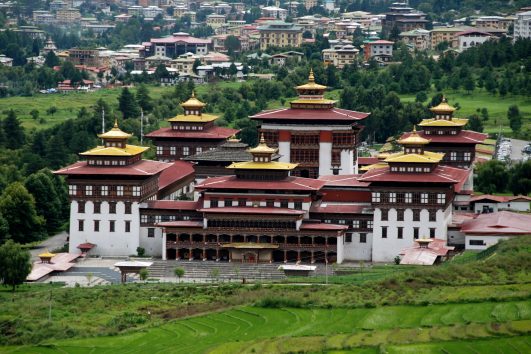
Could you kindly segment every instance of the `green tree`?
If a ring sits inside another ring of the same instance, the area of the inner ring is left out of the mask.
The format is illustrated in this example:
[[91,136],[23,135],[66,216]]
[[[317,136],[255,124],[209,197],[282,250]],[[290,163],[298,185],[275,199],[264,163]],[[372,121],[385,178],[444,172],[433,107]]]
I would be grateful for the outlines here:
[[0,278],[5,286],[12,286],[12,291],[15,292],[17,286],[24,283],[32,268],[30,253],[22,248],[21,245],[16,243],[11,240],[9,240],[0,247]]
[[147,269],[146,268],[142,268],[139,272],[139,276],[140,280],[145,281],[146,281],[149,275],[149,273]]
[[531,160],[527,160],[527,161],[516,164],[510,169],[509,190],[515,195],[528,195],[531,191]]
[[228,55],[232,56],[235,52],[239,52],[241,49],[241,42],[237,37],[233,35],[228,35],[230,36],[227,36],[224,42],[224,45],[228,53]]
[[150,112],[153,107],[152,100],[150,96],[149,95],[149,91],[146,85],[142,84],[138,87],[138,89],[136,93],[136,98],[139,105],[143,110],[146,114],[146,112]]
[[37,120],[39,117],[39,111],[36,109],[34,109],[30,111],[30,115],[32,116],[32,119]]
[[57,231],[63,222],[62,204],[58,194],[50,171],[40,171],[31,175],[26,179],[25,184],[26,189],[32,194],[35,200],[35,205],[37,213],[45,219],[46,223],[46,228],[49,233]]
[[35,241],[41,239],[44,234],[44,226],[45,222],[43,218],[37,215],[35,203],[35,200],[21,182],[14,182],[8,186],[0,197],[0,212],[8,222],[9,226],[8,232],[10,236],[15,242],[22,243],[26,243]]
[[522,126],[522,118],[519,109],[520,108],[516,105],[512,105],[508,108],[507,117],[511,128],[515,133],[519,132]]
[[138,117],[140,112],[138,105],[133,95],[127,87],[124,87],[118,99],[119,103],[119,109],[122,113],[124,119],[132,118],[134,117]]
[[5,146],[9,149],[17,149],[23,146],[25,142],[25,137],[24,130],[19,121],[13,109],[8,111],[7,116],[2,125],[5,137]]
[[238,72],[238,70],[235,64],[233,63],[232,62],[229,68],[229,75],[232,77],[236,76]]
[[477,190],[488,194],[505,192],[507,189],[507,182],[509,179],[509,175],[506,166],[503,162],[496,160],[492,160],[476,166],[476,175],[474,179],[474,183]]
[[331,64],[327,66],[326,71],[326,80],[327,86],[334,88],[338,87],[339,82],[338,81],[337,74],[337,70],[335,66]]
[[478,132],[483,132],[484,128],[483,123],[480,117],[476,114],[475,114],[468,117],[468,122],[466,128],[467,129],[472,130]]
[[184,268],[180,267],[178,267],[174,269],[174,273],[175,275],[179,280],[179,282],[181,282],[181,278],[184,276],[185,272]]
[[52,116],[57,112],[57,108],[56,106],[53,106],[49,107],[46,111],[47,114]]
[[53,51],[51,51],[46,54],[44,65],[51,68],[55,67],[60,65],[60,61]]

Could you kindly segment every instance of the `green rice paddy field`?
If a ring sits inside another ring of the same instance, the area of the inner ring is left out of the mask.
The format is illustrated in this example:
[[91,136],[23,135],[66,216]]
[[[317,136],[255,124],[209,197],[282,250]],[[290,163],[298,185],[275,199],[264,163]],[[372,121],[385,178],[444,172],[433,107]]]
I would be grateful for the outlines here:
[[147,329],[139,332],[118,336],[44,342],[41,346],[25,347],[1,347],[0,352],[15,353],[225,353],[298,353],[324,352],[345,353],[378,353],[383,347],[390,353],[531,353],[531,301],[510,301],[422,306],[394,306],[354,309],[311,309],[240,307],[218,313],[178,320],[162,326]]

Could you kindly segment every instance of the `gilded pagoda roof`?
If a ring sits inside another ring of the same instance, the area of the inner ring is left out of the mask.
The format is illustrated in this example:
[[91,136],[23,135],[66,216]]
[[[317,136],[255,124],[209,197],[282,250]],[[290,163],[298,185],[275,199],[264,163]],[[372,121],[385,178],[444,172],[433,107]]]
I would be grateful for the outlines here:
[[117,120],[115,120],[115,123],[112,129],[104,133],[98,135],[99,138],[106,139],[126,139],[130,138],[133,134],[126,133],[121,130],[118,126]]
[[378,163],[365,166],[359,168],[359,171],[367,171],[375,169],[381,169],[386,167],[389,165],[385,162],[378,162]]
[[276,153],[278,149],[269,147],[266,143],[265,139],[263,134],[262,133],[259,144],[255,147],[247,150],[252,154],[258,153],[259,155],[260,153],[267,154],[272,154]]
[[206,106],[206,104],[198,100],[195,96],[195,92],[193,90],[190,98],[186,101],[180,104],[184,108],[202,108]]
[[210,122],[216,120],[220,116],[208,114],[195,115],[189,114],[187,115],[181,114],[167,120],[170,122],[188,122],[192,123],[205,122]]
[[313,71],[311,68],[309,76],[308,83],[296,87],[297,90],[323,90],[327,89],[327,86],[321,85],[316,83]]
[[468,123],[468,119],[456,118],[452,118],[452,120],[440,119],[425,119],[421,121],[422,122],[417,125],[421,126],[426,127],[458,127],[466,125]]
[[449,105],[445,97],[443,97],[441,103],[438,105],[434,107],[433,107],[429,109],[433,112],[450,113],[451,113],[455,111],[457,109],[454,107]]
[[415,126],[414,129],[411,135],[404,139],[398,140],[398,143],[402,145],[424,145],[429,144],[430,140],[423,138],[417,134]]
[[338,101],[322,98],[318,99],[297,99],[289,103],[304,104],[320,104],[329,105],[333,105]]
[[39,258],[51,258],[55,256],[56,255],[52,253],[47,250],[45,250],[47,251],[38,255]]
[[148,147],[139,146],[131,145],[126,145],[125,148],[116,147],[112,147],[98,146],[85,152],[80,153],[80,155],[85,156],[114,156],[121,157],[134,156],[144,152],[150,148]]
[[438,153],[425,151],[421,154],[417,154],[407,153],[401,152],[393,154],[386,158],[384,161],[388,163],[390,162],[395,163],[395,162],[404,163],[437,163],[441,161],[444,156],[444,153]]

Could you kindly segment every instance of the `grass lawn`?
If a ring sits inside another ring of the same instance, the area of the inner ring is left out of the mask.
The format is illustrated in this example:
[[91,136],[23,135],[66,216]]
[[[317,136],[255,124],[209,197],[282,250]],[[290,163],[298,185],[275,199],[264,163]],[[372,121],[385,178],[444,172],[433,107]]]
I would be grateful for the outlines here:
[[[394,306],[366,309],[295,309],[291,308],[273,309],[254,307],[241,307],[222,312],[179,320],[169,324],[135,333],[118,336],[56,341],[47,341],[40,346],[32,347],[6,347],[4,351],[10,353],[147,353],[175,352],[180,353],[274,353],[315,352],[397,344],[428,343],[432,341],[455,341],[447,343],[427,344],[436,346],[446,345],[457,349],[455,340],[465,341],[473,346],[480,345],[473,339],[503,336],[514,336],[518,347],[524,346],[528,337],[522,337],[531,331],[531,301],[515,301],[511,302],[490,302],[463,304],[420,306]],[[407,350],[407,347],[396,347],[396,350]]]
[[[41,94],[39,93],[32,97],[16,97],[0,98],[0,105],[3,110],[14,109],[18,117],[25,128],[45,129],[70,118],[75,118],[79,110],[83,107],[90,109],[99,99],[103,99],[117,110],[118,104],[117,100],[122,88],[116,88],[114,89],[102,89],[94,92],[86,93],[52,94]],[[197,85],[196,90],[199,95],[210,89],[220,89],[228,87],[237,88],[242,84],[238,82],[220,82],[222,83]],[[175,87],[170,87],[154,86],[149,86],[150,95],[154,100],[164,93],[173,91]],[[32,119],[30,112],[35,109],[38,110],[41,117],[45,119],[45,123],[40,123],[36,120]],[[57,112],[53,115],[47,115],[46,110],[53,106],[57,107]],[[135,92],[135,88],[131,91]]]

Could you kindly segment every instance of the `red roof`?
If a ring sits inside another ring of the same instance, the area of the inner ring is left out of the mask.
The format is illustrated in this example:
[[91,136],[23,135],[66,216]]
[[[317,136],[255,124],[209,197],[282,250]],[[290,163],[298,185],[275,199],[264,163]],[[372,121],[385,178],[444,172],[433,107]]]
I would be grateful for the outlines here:
[[329,230],[333,231],[335,230],[339,231],[348,229],[348,226],[346,225],[329,224],[323,223],[304,223],[300,226],[300,230]]
[[181,42],[189,44],[211,44],[211,40],[209,39],[202,39],[193,37],[189,35],[173,35],[175,36],[160,38],[155,38],[151,39],[151,43],[155,43],[172,44],[176,43]]
[[471,29],[469,29],[455,34],[456,37],[465,35],[474,34],[479,34],[485,36],[490,36],[492,35],[488,33],[483,31]]
[[200,201],[187,201],[165,200],[158,200],[154,201],[148,201],[146,209],[153,209],[174,210],[197,210],[201,205]]
[[360,165],[371,165],[380,162],[380,160],[376,157],[358,157],[358,161],[357,164]]
[[161,222],[156,224],[157,226],[166,227],[193,227],[202,228],[203,226],[203,222],[199,221],[195,221],[181,220],[182,221],[177,221]]
[[96,247],[96,245],[91,243],[82,243],[77,246],[77,248],[82,249],[91,249],[95,247]]
[[320,213],[341,214],[353,214],[362,213],[363,209],[370,208],[370,204],[335,204],[321,203],[320,205],[314,206],[310,209],[310,212],[315,213]]
[[423,265],[432,265],[436,261],[437,257],[441,256],[445,256],[450,250],[454,250],[454,246],[446,246],[446,241],[439,239],[429,239],[432,241],[425,247],[421,247],[417,240],[414,246],[403,250],[399,253],[403,256],[401,260],[400,264]]
[[263,207],[218,207],[216,208],[202,208],[197,211],[208,213],[223,214],[259,214],[292,215],[302,215],[306,212],[302,210],[291,209],[287,208]]
[[64,175],[113,175],[136,176],[151,176],[159,173],[172,166],[172,164],[158,161],[146,160],[142,160],[131,165],[125,166],[88,166],[87,161],[80,161],[54,172],[55,174]]
[[378,169],[371,169],[359,178],[361,181],[374,182],[402,182],[406,183],[410,182],[417,183],[444,183],[457,184],[455,190],[459,191],[468,177],[470,170],[463,169],[447,166],[439,165],[431,173],[414,173],[390,172],[389,167]]
[[370,183],[360,181],[359,178],[363,175],[359,174],[357,175],[333,175],[319,176],[319,180],[325,181],[325,186],[331,186],[352,187],[368,187]]
[[151,138],[164,138],[187,139],[213,139],[217,140],[226,139],[235,134],[239,132],[239,130],[230,128],[220,127],[215,126],[205,131],[180,131],[174,130],[170,127],[158,129],[145,135],[146,137]]
[[188,162],[179,160],[174,162],[170,167],[164,170],[161,174],[159,178],[159,190],[160,190],[170,185],[175,182],[186,178],[194,175],[195,171],[192,164]]
[[[463,130],[456,135],[426,135],[423,130],[417,132],[420,136],[426,139],[430,140],[430,143],[437,143],[460,144],[479,144],[483,142],[489,136],[486,134],[480,133],[473,131]],[[402,135],[399,139],[404,139],[408,137],[413,133],[407,132]]]
[[382,44],[389,44],[393,45],[394,43],[395,42],[384,40],[375,40],[377,41],[373,41],[371,42],[365,43],[365,45]]
[[266,110],[250,117],[251,119],[266,120],[270,119],[273,120],[279,120],[283,119],[292,120],[311,120],[313,121],[330,120],[351,121],[352,122],[358,121],[366,118],[371,114],[369,113],[360,112],[337,108],[327,109],[303,109],[281,108],[282,109]]
[[471,204],[473,202],[477,202],[483,200],[493,201],[496,202],[501,203],[513,201],[517,200],[522,201],[531,201],[531,197],[523,196],[524,195],[514,196],[498,196],[486,194],[485,195],[481,195],[473,196],[470,200]]
[[233,175],[224,176],[208,178],[200,184],[195,187],[196,190],[207,189],[229,189],[246,190],[250,189],[269,190],[292,190],[313,191],[321,189],[325,185],[323,181],[307,178],[295,177],[291,176],[281,180],[264,181],[242,180]]
[[471,220],[463,222],[461,230],[464,234],[499,235],[524,235],[531,234],[531,215],[516,213],[505,211],[494,213],[480,214]]

